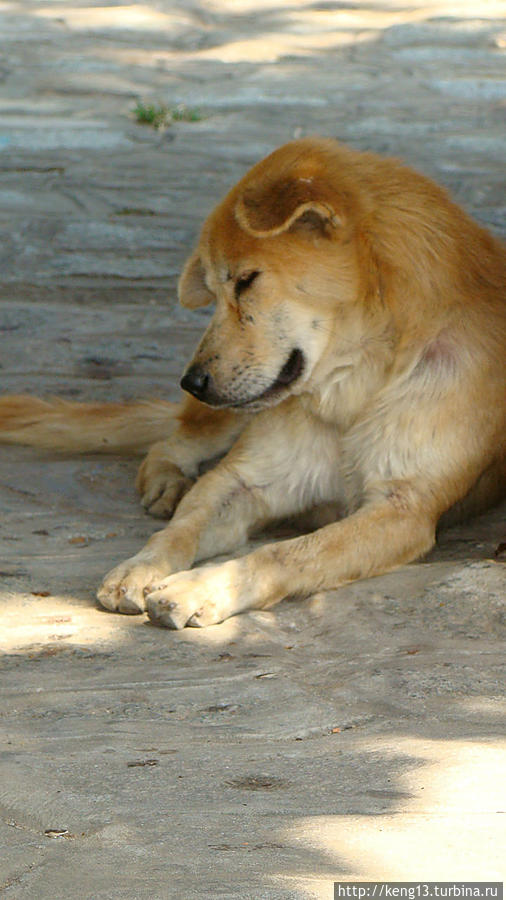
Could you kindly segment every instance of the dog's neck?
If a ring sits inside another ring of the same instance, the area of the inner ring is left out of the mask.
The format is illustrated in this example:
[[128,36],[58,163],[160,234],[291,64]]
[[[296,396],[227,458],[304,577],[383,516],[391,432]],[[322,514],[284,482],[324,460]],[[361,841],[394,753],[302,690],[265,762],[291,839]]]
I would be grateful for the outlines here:
[[301,385],[300,394],[303,405],[319,418],[329,424],[334,424],[341,430],[345,431],[352,425],[377,391],[380,384],[384,384],[392,365],[397,345],[396,331],[388,315],[364,315],[356,309],[343,313],[334,324],[327,349],[305,383]]
[[314,387],[308,384],[309,389],[300,394],[300,400],[306,409],[310,410],[315,416],[328,424],[333,424],[340,430],[344,432],[352,425],[377,389],[384,367],[379,360],[351,359],[338,361],[324,379],[319,380]]

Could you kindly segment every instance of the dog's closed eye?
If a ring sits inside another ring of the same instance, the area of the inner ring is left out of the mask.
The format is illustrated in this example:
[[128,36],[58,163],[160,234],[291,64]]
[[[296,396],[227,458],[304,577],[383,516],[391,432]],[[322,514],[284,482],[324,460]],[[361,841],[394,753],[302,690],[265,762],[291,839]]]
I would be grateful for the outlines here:
[[234,292],[237,300],[245,290],[250,287],[257,277],[259,276],[260,272],[256,270],[251,272],[243,275],[238,278],[236,282]]

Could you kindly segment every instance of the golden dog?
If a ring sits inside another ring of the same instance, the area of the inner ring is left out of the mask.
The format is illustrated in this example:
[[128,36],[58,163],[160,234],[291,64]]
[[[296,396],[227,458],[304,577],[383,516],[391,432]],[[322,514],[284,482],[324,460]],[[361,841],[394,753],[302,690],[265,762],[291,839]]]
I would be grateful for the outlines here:
[[[146,610],[154,621],[173,628],[210,625],[246,609],[267,607],[289,595],[306,595],[386,571],[426,553],[434,543],[437,522],[446,511],[476,512],[501,499],[506,483],[506,252],[500,243],[459,209],[441,188],[396,161],[353,151],[329,139],[305,139],[285,145],[253,168],[205,221],[197,248],[186,263],[179,284],[180,303],[189,308],[215,303],[216,311],[181,382],[189,396],[178,411],[164,404],[97,407],[5,397],[0,407],[3,439],[68,449],[131,448],[173,432],[151,449],[137,476],[145,507],[157,515],[175,515],[136,556],[119,565],[106,577],[97,597],[106,608],[130,614]],[[193,563],[240,546],[252,530],[274,519],[291,516],[315,507],[325,509],[327,525],[309,534],[261,547],[239,559],[190,570]],[[222,460],[193,484],[202,463],[221,454]]]

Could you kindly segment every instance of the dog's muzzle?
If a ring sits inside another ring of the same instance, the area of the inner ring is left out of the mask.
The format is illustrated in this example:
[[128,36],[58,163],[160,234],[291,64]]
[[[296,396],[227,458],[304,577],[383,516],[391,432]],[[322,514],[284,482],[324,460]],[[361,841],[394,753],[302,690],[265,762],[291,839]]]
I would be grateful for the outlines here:
[[300,349],[295,348],[290,354],[275,380],[265,389],[261,393],[245,399],[235,399],[229,396],[224,396],[218,393],[212,377],[200,363],[192,364],[183,376],[180,383],[183,390],[191,394],[203,403],[215,407],[246,408],[282,395],[286,392],[287,388],[300,377],[305,367],[304,355]]

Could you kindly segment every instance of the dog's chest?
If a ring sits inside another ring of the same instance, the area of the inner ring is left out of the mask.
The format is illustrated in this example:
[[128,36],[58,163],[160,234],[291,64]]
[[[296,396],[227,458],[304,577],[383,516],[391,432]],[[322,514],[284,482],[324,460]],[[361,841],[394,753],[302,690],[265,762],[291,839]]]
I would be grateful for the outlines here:
[[368,372],[355,372],[339,383],[302,395],[300,399],[304,407],[327,433],[333,432],[334,464],[340,487],[340,492],[350,513],[360,504],[367,484],[378,479],[387,481],[393,477],[402,477],[411,467],[413,452],[408,425],[412,415],[411,398],[402,391],[392,390],[390,396],[379,377],[374,383]]

